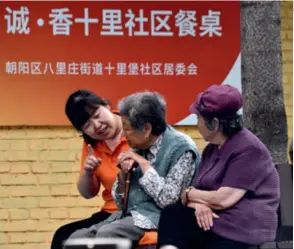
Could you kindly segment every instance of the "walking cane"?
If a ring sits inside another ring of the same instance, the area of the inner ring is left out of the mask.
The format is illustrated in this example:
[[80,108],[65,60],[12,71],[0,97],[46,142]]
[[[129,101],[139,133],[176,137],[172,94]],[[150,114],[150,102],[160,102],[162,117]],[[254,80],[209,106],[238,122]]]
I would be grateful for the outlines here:
[[128,172],[125,178],[125,187],[124,196],[123,209],[122,214],[123,212],[123,216],[125,216],[127,212],[128,206],[129,192],[130,188],[131,178],[132,173],[134,170],[138,165],[137,163],[134,163],[130,170]]

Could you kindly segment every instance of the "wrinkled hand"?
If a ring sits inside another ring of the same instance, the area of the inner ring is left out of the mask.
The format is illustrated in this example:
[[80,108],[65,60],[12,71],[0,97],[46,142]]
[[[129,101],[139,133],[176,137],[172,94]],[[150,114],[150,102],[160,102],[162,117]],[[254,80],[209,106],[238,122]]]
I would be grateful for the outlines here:
[[101,159],[95,157],[93,149],[89,143],[87,147],[88,153],[88,155],[85,161],[84,166],[84,172],[87,174],[92,175],[94,173],[101,163]]
[[147,160],[141,156],[134,152],[130,150],[122,152],[121,152],[119,156],[118,157],[118,161],[121,166],[122,170],[124,173],[128,173],[128,172],[132,167],[135,162],[139,164],[141,166],[145,163],[149,164]]
[[[132,167],[135,162],[133,159],[126,159],[120,163],[121,167],[122,170],[124,174],[127,174]],[[135,170],[135,169],[136,168],[132,169]]]
[[128,172],[131,168],[135,162],[133,152],[129,150],[130,151],[121,152],[119,156],[118,157],[118,161],[121,167],[122,170],[126,175]]
[[213,225],[213,219],[217,219],[220,217],[214,213],[211,208],[203,204],[189,202],[187,206],[195,209],[195,213],[197,224],[198,222],[199,227],[203,228],[205,231],[210,230],[210,229]]

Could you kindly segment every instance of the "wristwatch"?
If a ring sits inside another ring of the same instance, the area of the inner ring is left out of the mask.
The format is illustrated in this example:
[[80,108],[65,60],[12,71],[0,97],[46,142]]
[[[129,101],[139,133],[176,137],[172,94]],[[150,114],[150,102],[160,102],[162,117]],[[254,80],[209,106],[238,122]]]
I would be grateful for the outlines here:
[[186,200],[189,201],[188,195],[189,193],[193,188],[194,187],[190,186],[186,189],[185,193],[186,191]]

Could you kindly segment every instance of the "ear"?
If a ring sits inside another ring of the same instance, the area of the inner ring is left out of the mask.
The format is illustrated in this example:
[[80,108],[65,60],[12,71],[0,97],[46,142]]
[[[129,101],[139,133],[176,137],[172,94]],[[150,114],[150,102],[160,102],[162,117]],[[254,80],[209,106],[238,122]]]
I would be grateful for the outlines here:
[[219,120],[216,118],[215,117],[212,121],[213,132],[214,131],[215,132],[219,130]]
[[149,138],[151,135],[152,131],[152,127],[150,123],[146,123],[144,126],[145,136],[145,138]]
[[109,106],[108,104],[105,106],[103,106],[109,110],[111,110],[110,104]]

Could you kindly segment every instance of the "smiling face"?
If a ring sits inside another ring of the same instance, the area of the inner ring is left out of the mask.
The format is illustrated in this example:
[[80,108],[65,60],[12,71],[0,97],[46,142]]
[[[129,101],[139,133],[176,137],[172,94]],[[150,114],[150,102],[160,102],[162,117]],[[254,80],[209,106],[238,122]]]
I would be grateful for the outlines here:
[[97,140],[108,140],[114,138],[115,135],[117,130],[115,116],[110,110],[109,106],[103,106],[101,104],[89,119],[82,127],[81,131],[90,137]]

